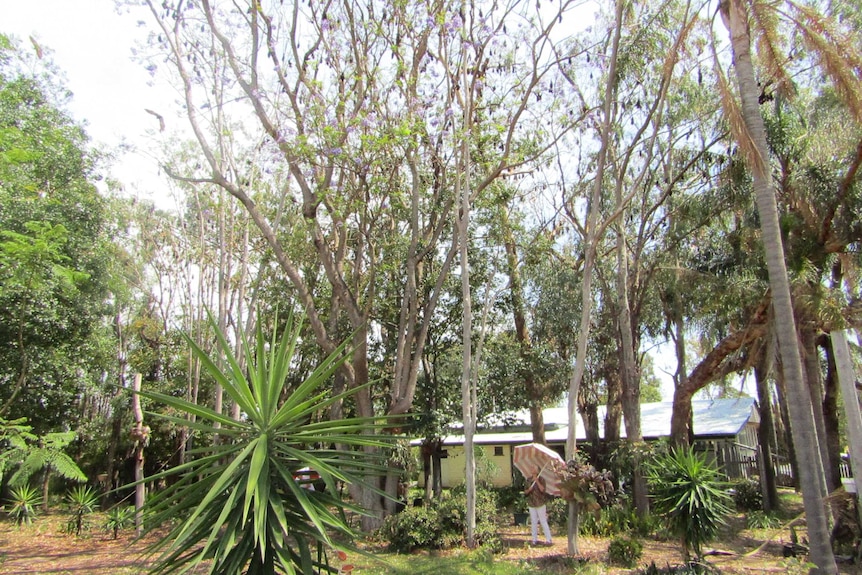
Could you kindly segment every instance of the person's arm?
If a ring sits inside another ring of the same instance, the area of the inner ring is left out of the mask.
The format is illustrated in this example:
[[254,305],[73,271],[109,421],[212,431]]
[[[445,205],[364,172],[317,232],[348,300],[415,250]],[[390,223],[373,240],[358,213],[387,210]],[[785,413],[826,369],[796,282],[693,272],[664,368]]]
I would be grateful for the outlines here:
[[538,488],[541,493],[545,493],[546,492],[546,488],[544,480],[541,476],[538,476],[535,481],[534,484]]

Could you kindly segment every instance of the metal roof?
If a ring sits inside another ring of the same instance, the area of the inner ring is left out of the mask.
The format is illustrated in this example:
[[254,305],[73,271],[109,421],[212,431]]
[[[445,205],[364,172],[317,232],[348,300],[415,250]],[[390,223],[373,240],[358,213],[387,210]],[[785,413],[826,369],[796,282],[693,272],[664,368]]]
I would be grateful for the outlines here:
[[[699,438],[730,437],[739,434],[748,423],[759,423],[759,416],[754,398],[696,400],[691,402],[695,436]],[[474,436],[475,444],[518,444],[532,441],[532,435],[529,429],[529,411],[524,411],[498,416],[494,420],[510,422],[506,425],[492,424],[479,430]],[[641,417],[642,435],[646,440],[669,436],[673,402],[641,404]],[[566,408],[556,407],[543,410],[546,443],[565,443],[568,432],[568,416]],[[446,436],[443,440],[443,445],[459,445],[464,443],[464,434]],[[581,441],[587,438],[580,413],[577,418],[577,440]],[[599,436],[604,436],[603,426],[605,409],[599,406]],[[624,424],[620,436],[625,437]],[[420,443],[421,439],[413,442]]]

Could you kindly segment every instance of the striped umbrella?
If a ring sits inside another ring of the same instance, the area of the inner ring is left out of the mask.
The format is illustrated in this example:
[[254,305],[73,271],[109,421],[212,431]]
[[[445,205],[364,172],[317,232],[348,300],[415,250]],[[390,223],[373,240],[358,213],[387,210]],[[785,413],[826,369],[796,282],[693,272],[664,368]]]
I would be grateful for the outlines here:
[[535,443],[516,446],[513,451],[513,463],[528,481],[537,473],[544,479],[547,494],[560,497],[560,478],[555,472],[552,465],[553,460],[565,465],[564,459],[554,450],[544,445]]

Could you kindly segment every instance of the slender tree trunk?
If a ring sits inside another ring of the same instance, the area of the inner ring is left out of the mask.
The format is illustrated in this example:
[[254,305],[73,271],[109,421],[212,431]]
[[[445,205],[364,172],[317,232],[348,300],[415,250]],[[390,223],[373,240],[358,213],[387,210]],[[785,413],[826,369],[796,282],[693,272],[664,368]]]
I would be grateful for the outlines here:
[[845,407],[850,450],[850,460],[856,492],[857,508],[860,525],[862,525],[862,506],[859,499],[862,495],[862,416],[856,384],[856,379],[845,331],[832,331],[831,337],[835,358],[837,375],[839,380]]
[[139,373],[135,375],[133,387],[133,413],[135,421],[136,439],[134,457],[134,479],[136,483],[135,490],[135,531],[136,537],[140,537],[143,530],[143,508],[145,496],[145,486],[143,482],[144,476],[143,472],[144,466],[144,441],[143,412],[141,408],[140,397],[138,393],[141,389],[141,383],[142,375]]
[[840,470],[841,446],[838,400],[840,392],[835,359],[832,343],[828,336],[818,337],[818,340],[825,352],[827,365],[826,376],[823,381],[824,394],[822,406],[825,434],[825,442],[828,459],[824,462],[827,475],[827,483],[830,493],[842,485]]
[[759,457],[761,461],[761,482],[763,494],[764,511],[768,512],[778,509],[780,503],[777,490],[773,461],[772,440],[774,433],[774,427],[768,377],[773,364],[773,347],[767,343],[767,348],[761,355],[760,361],[755,367],[755,374],[760,422],[758,429],[758,442],[760,446]]
[[751,43],[747,11],[742,0],[721,0],[721,10],[729,31],[746,135],[751,141],[740,143],[743,148],[754,146],[749,155],[752,171],[753,185],[760,221],[775,315],[776,328],[788,394],[792,433],[797,452],[808,464],[800,466],[800,476],[812,559],[820,573],[838,573],[831,545],[826,512],[822,494],[823,476],[812,407],[805,387],[790,289],[785,262],[775,194],[769,163],[769,151],[763,119],[760,114],[758,98],[759,92],[751,58]]
[[[522,360],[528,360],[532,350],[532,346],[525,313],[523,295],[523,289],[519,267],[519,260],[514,236],[508,214],[508,205],[502,204],[499,209],[499,218],[503,241],[507,257],[507,267],[509,278],[509,286],[516,337],[519,344],[519,352]],[[545,434],[542,407],[542,395],[541,384],[535,381],[533,372],[529,367],[525,373],[520,374],[523,378],[529,402],[530,422],[533,442],[545,444]],[[530,361],[524,361],[524,365],[530,365]]]
[[[775,372],[776,390],[779,417],[777,421],[780,423],[780,431],[776,433],[776,437],[780,437],[786,449],[787,456],[791,471],[792,483],[797,492],[800,490],[799,477],[799,462],[797,456],[790,429],[790,416],[788,406],[788,402],[783,372],[779,367]],[[780,366],[780,359],[776,356],[776,363]]]
[[610,451],[616,446],[620,439],[620,429],[622,418],[621,389],[622,391],[621,380],[618,374],[614,373],[606,376],[607,403],[604,425],[604,439],[608,446],[607,450]]
[[[624,216],[618,221],[617,244],[617,286],[619,315],[617,322],[621,340],[620,359],[620,369],[622,377],[622,406],[626,430],[626,442],[635,445],[643,441],[641,426],[640,401],[640,381],[637,366],[635,344],[630,306],[628,278],[629,272],[628,255],[623,224]],[[649,514],[649,505],[646,481],[641,469],[639,458],[635,456],[634,467],[632,471],[632,491],[635,507],[639,517],[644,518]],[[617,186],[617,200],[619,204],[622,200],[621,187]],[[638,453],[637,449],[632,453]]]
[[[464,136],[460,148],[460,164],[462,171],[456,185],[456,190],[459,195],[460,209],[456,219],[461,271],[462,305],[462,369],[461,382],[465,461],[466,497],[466,545],[471,548],[475,545],[476,510],[475,506],[476,490],[476,467],[474,453],[474,439],[476,407],[473,401],[473,390],[472,325],[473,319],[469,259],[469,233],[471,202],[471,161],[470,138],[472,131],[473,109],[472,110],[471,83],[468,77],[466,48],[462,48],[461,55],[460,81],[465,88],[462,92],[464,99],[462,103]],[[467,29],[466,17],[463,21],[465,37]],[[466,13],[466,4],[462,2],[462,13]]]
[[815,337],[811,327],[806,325],[801,328],[800,341],[800,348],[802,355],[802,366],[812,407],[812,413],[814,417],[816,437],[820,453],[822,467],[824,471],[825,490],[824,496],[837,487],[829,473],[830,465],[830,459],[827,441],[827,434],[823,407],[825,399],[820,363],[820,359]]
[[117,338],[117,366],[118,370],[117,381],[118,388],[114,394],[111,407],[111,429],[106,456],[106,473],[107,477],[106,490],[102,497],[101,505],[104,510],[109,506],[109,494],[114,488],[119,486],[116,477],[116,453],[121,440],[122,428],[122,411],[118,403],[119,398],[125,393],[125,373],[127,366],[125,348],[125,333],[122,327],[121,314],[117,312],[114,319],[115,334]]
[[[569,386],[568,408],[569,422],[566,446],[566,460],[573,459],[577,448],[576,441],[578,395],[585,370],[592,312],[592,282],[597,249],[600,242],[599,231],[599,218],[605,170],[613,120],[612,111],[616,99],[617,85],[617,60],[622,29],[623,0],[616,0],[615,5],[615,15],[612,48],[609,60],[609,68],[603,105],[603,119],[600,150],[598,154],[595,180],[587,208],[584,243],[585,247],[583,274],[581,295],[582,307],[576,358],[573,374]],[[579,505],[574,502],[569,502],[567,538],[568,542],[567,550],[570,555],[578,555]]]

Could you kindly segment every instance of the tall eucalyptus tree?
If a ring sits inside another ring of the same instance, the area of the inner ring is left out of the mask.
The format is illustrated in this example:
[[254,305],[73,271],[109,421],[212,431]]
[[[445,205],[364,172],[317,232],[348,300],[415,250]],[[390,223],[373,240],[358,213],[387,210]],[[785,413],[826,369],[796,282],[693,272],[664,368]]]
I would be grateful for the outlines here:
[[[557,70],[551,32],[574,3],[565,1],[551,13],[537,12],[533,3],[512,0],[493,9],[442,0],[389,4],[352,1],[284,5],[273,2],[228,3],[210,0],[172,4],[142,0],[155,25],[149,65],[154,73],[166,57],[184,100],[184,113],[205,160],[199,168],[176,175],[191,183],[219,185],[245,207],[305,311],[316,343],[328,354],[339,340],[333,330],[354,332],[354,353],[341,372],[347,385],[360,388],[354,396],[358,415],[371,416],[380,409],[397,416],[411,410],[429,326],[445,280],[458,254],[459,241],[452,225],[462,217],[456,182],[472,201],[507,170],[529,165],[548,148],[542,137],[540,110],[527,111],[527,102],[547,86],[548,75]],[[285,245],[277,222],[231,165],[231,151],[206,111],[219,105],[233,120],[224,123],[231,131],[240,121],[260,151],[260,165],[287,175],[279,199],[302,220],[293,232],[306,236],[305,252],[314,256],[305,267]],[[381,389],[363,385],[369,380],[369,346],[379,337],[392,338],[396,355]],[[386,294],[399,302],[395,323],[381,323],[393,300],[383,301],[377,277],[396,261],[402,285]],[[469,181],[463,180],[464,148],[476,148],[481,137],[495,153]],[[364,507],[379,515],[384,503],[376,492],[365,490],[353,494]],[[551,95],[539,108],[553,111]],[[374,527],[376,520],[365,518],[364,527]],[[395,485],[391,477],[386,487],[394,495]],[[465,105],[468,90],[475,102]]]

